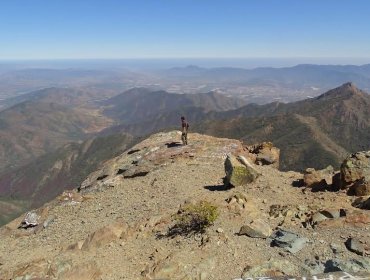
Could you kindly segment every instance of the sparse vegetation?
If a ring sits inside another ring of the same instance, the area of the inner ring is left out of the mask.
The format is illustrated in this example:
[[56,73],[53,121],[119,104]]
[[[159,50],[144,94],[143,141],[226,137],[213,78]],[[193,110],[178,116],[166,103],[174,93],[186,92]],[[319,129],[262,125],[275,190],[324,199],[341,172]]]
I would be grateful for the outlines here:
[[187,204],[182,207],[178,212],[178,213],[173,216],[175,223],[168,231],[168,236],[173,236],[178,235],[187,236],[192,235],[198,233],[204,233],[207,227],[211,226],[219,216],[218,207],[209,202],[205,201],[201,201],[195,204]]

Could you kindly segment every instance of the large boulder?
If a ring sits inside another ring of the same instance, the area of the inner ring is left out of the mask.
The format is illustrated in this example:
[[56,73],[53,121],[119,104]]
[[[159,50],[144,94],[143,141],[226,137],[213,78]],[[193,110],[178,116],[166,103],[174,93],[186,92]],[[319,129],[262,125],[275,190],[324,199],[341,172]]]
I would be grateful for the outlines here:
[[341,184],[342,188],[348,189],[351,194],[360,195],[358,196],[370,195],[370,151],[363,151],[352,154],[347,158],[343,162],[341,166]]
[[313,168],[307,168],[304,174],[304,185],[315,190],[319,190],[327,188],[331,185],[333,180],[332,179],[334,174],[334,170],[332,166],[329,166],[324,169],[320,170],[316,170]]
[[274,147],[272,143],[270,142],[262,142],[264,143],[254,145],[247,147],[250,153],[254,154],[255,156],[255,163],[259,165],[271,165],[276,168],[279,168],[280,153],[280,149]]
[[235,187],[244,186],[256,180],[259,174],[255,168],[249,163],[247,159],[242,156],[236,157],[232,155],[228,155],[224,163],[226,176],[225,179],[225,184],[230,185]]

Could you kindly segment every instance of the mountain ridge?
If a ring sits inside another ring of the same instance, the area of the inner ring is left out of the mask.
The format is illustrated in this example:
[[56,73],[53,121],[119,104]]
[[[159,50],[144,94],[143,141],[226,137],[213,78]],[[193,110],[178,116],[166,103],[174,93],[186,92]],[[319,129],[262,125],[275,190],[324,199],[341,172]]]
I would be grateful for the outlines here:
[[[0,273],[6,280],[21,277],[52,277],[62,280],[76,280],[121,279],[123,274],[127,279],[199,279],[199,275],[208,279],[235,279],[265,275],[272,277],[288,275],[309,276],[324,272],[333,273],[346,267],[345,272],[367,276],[369,264],[368,257],[351,252],[344,245],[346,235],[364,243],[368,235],[367,226],[370,222],[369,211],[353,207],[345,192],[311,192],[292,186],[293,182],[302,179],[302,174],[295,172],[281,172],[270,166],[255,165],[241,141],[231,139],[219,138],[193,133],[189,134],[189,146],[176,145],[181,137],[180,130],[152,135],[121,154],[109,160],[89,175],[81,185],[79,193],[75,190],[67,191],[60,196],[34,211],[41,226],[25,229],[19,227],[25,216],[21,216],[0,229],[0,253],[8,257],[1,260]],[[189,205],[195,205],[206,200],[219,211],[218,217],[203,233],[187,236],[178,235],[172,238],[166,234],[176,221],[175,217]],[[245,186],[232,187],[224,185],[225,168],[224,163],[227,155],[242,156],[259,175],[255,181]],[[273,232],[288,233],[306,240],[299,251],[289,252],[278,246],[273,246],[270,239],[245,236],[240,229],[261,224],[268,229],[268,236]],[[313,227],[303,226],[320,213],[347,213],[334,218],[326,218]],[[334,240],[340,250],[340,254],[331,249]],[[26,249],[32,247],[32,255]],[[317,264],[317,255],[322,258]]]

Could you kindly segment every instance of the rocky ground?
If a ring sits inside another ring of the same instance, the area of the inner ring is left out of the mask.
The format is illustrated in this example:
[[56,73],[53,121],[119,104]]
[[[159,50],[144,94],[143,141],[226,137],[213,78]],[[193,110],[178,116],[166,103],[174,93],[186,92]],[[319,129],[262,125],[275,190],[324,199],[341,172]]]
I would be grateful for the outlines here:
[[[0,279],[189,279],[197,280],[214,279],[233,279],[262,276],[300,276],[339,271],[353,273],[370,271],[370,211],[353,207],[352,203],[356,198],[347,195],[345,191],[313,191],[296,183],[303,179],[303,175],[295,172],[281,172],[272,166],[251,165],[258,175],[255,181],[244,186],[231,187],[224,184],[225,170],[224,163],[227,155],[243,156],[251,162],[255,160],[240,141],[228,139],[221,139],[198,134],[189,134],[189,146],[179,145],[180,136],[178,132],[155,134],[118,157],[106,162],[103,168],[91,174],[76,191],[67,192],[28,215],[26,221],[24,215],[0,229]],[[194,204],[200,201],[207,201],[218,207],[219,217],[203,234],[166,236],[174,222],[174,216],[183,205]],[[23,228],[18,228],[23,220]]]

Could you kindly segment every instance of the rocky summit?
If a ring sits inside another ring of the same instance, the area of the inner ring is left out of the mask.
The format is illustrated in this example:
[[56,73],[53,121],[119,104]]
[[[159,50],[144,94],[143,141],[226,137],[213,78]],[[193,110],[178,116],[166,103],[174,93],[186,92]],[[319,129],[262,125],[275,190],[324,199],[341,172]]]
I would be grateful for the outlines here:
[[[183,146],[180,142],[181,134],[177,131],[153,135],[120,155],[105,162],[72,191],[67,191],[50,202],[19,217],[0,229],[0,279],[60,279],[67,280],[169,279],[173,280],[242,279],[257,277],[292,277],[297,278],[314,275],[331,278],[357,276],[367,280],[370,275],[370,217],[368,197],[349,196],[346,188],[312,188],[312,184],[322,183],[323,178],[326,186],[335,183],[325,179],[327,174],[335,176],[336,171],[323,172],[308,170],[304,184],[304,175],[297,172],[282,172],[278,170],[278,151],[272,147],[261,149],[257,152],[237,140],[216,138],[199,134],[189,134],[189,145]],[[342,179],[347,181],[348,168],[354,168],[359,175],[361,166],[349,158],[342,168]]]

